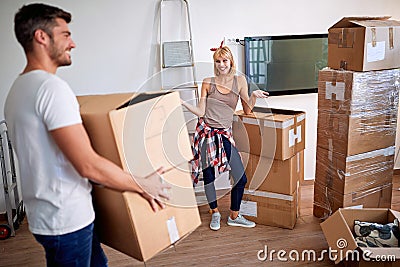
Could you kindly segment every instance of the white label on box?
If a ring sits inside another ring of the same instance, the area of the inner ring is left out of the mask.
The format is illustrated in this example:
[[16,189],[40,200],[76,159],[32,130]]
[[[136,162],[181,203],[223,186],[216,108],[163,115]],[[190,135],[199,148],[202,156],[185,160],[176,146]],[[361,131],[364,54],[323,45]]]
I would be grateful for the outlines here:
[[175,219],[176,218],[172,217],[167,220],[167,226],[170,239],[171,243],[172,244],[179,240],[179,234]]
[[380,41],[382,42],[376,42],[375,48],[372,44],[373,43],[367,43],[367,62],[373,62],[377,61],[384,60],[385,56],[385,41]]
[[294,146],[296,142],[295,143],[296,139],[298,144],[299,143],[302,141],[301,136],[301,126],[297,126],[297,134],[294,133],[294,129],[289,130],[289,147],[290,147]]
[[335,86],[334,84],[333,86],[331,82],[326,82],[325,85],[326,90],[325,95],[325,99],[331,100],[332,99],[332,95],[335,94],[336,98],[336,100],[342,101],[344,100],[345,88],[345,83],[343,82],[336,82]]
[[243,200],[241,201],[240,212],[243,216],[244,215],[250,216],[257,217],[257,202],[251,201],[247,201]]

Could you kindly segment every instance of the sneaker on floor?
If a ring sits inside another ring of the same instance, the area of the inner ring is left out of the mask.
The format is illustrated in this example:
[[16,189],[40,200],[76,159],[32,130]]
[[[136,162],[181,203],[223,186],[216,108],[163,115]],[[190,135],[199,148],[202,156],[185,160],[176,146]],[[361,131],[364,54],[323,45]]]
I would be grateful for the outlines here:
[[257,225],[253,222],[248,220],[241,215],[239,214],[237,218],[233,220],[232,220],[229,215],[228,218],[227,224],[231,226],[237,226],[249,228],[255,227]]
[[216,213],[212,213],[212,215],[210,225],[210,229],[215,231],[220,229],[220,224],[221,216],[219,212],[214,212]]

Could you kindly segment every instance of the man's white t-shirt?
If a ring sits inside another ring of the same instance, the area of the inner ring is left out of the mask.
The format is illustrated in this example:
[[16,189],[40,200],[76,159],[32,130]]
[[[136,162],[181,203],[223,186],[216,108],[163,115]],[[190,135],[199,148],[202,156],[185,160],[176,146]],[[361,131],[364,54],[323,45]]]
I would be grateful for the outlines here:
[[35,234],[48,235],[59,235],[69,233],[80,229],[90,224],[94,219],[94,213],[91,196],[91,185],[87,179],[80,176],[71,163],[64,155],[54,141],[49,131],[63,127],[82,123],[79,111],[79,105],[75,96],[68,84],[55,75],[41,70],[34,70],[18,77],[12,86],[6,100],[4,112],[10,135],[18,160],[19,165],[23,200],[25,204],[30,231]]

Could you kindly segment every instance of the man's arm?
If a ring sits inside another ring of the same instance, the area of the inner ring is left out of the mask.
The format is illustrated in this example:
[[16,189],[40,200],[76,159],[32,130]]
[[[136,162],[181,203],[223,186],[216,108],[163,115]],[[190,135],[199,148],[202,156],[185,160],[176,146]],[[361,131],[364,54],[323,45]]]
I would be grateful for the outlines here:
[[162,190],[170,188],[168,185],[162,184],[160,174],[164,173],[162,168],[146,177],[134,177],[129,173],[123,170],[117,165],[96,153],[92,147],[87,133],[82,124],[73,125],[56,129],[50,132],[56,143],[61,150],[82,177],[86,177],[92,181],[120,191],[128,191],[137,192],[149,202],[155,212],[159,205],[162,209],[165,206],[161,203],[160,198],[164,198],[168,199],[168,197]]

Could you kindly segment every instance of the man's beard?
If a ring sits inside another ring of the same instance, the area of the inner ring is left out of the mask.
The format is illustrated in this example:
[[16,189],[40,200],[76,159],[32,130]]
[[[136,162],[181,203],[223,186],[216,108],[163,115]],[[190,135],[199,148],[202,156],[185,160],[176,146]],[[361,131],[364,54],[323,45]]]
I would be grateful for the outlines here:
[[51,39],[50,56],[53,61],[60,67],[61,66],[68,66],[72,64],[72,62],[70,58],[65,55],[66,51],[64,49],[56,47],[54,42],[53,39]]

